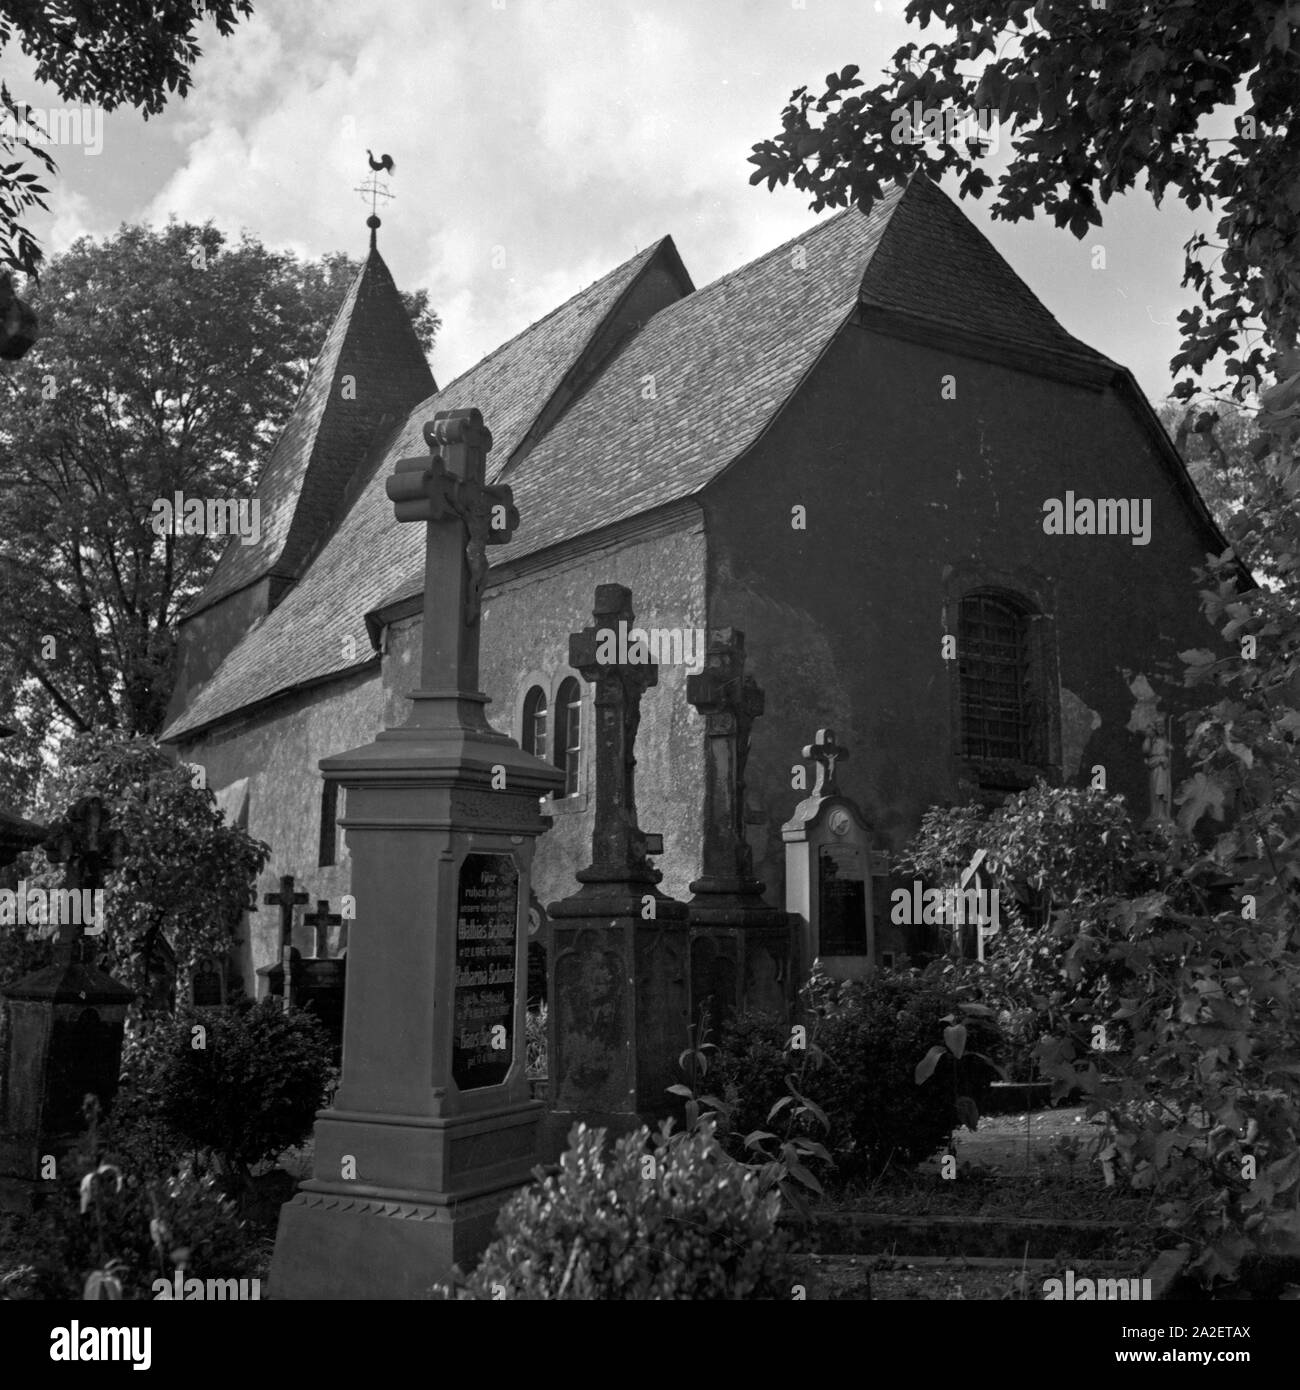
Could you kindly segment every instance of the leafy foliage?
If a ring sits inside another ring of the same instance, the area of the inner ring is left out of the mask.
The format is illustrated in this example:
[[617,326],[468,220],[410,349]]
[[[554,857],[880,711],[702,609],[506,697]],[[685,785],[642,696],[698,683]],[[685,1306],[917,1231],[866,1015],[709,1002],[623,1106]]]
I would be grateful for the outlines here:
[[[105,880],[105,933],[99,938],[104,955],[119,980],[143,994],[148,990],[148,969],[160,939],[165,936],[175,952],[179,979],[183,985],[197,962],[205,958],[223,959],[236,936],[249,903],[250,885],[265,864],[269,848],[224,821],[210,790],[193,786],[190,770],[174,764],[151,741],[110,734],[88,735],[69,746],[64,763],[47,790],[50,807],[62,807],[90,794],[101,797],[114,825],[125,837],[126,858],[120,868]],[[59,874],[48,868],[43,876],[54,883]]]
[[1021,896],[1045,916],[1053,903],[1114,887],[1121,875],[1130,872],[1138,838],[1123,797],[1088,788],[1066,787],[1052,788],[1040,779],[1033,787],[1014,796],[990,812],[976,804],[952,808],[931,808],[923,817],[920,828],[900,858],[899,873],[914,874],[938,886],[953,885],[978,848],[988,852],[983,866],[999,887],[1001,904],[1013,904]]
[[[698,1093],[720,1048],[704,1040],[682,1053],[678,1063],[687,1071],[689,1082],[668,1087],[670,1093],[684,1097],[688,1132],[695,1133],[705,1120],[714,1126],[721,1143],[744,1161],[747,1169],[757,1177],[762,1193],[776,1189],[803,1218],[810,1218],[806,1189],[823,1195],[823,1185],[809,1165],[814,1162],[834,1165],[828,1149],[810,1134],[828,1131],[830,1123],[824,1111],[804,1093],[808,1070],[820,1066],[824,1056],[813,1039],[806,1039],[803,1046],[794,1047],[794,1030],[790,1030],[784,1048],[786,1055],[782,1091],[768,1109],[760,1127],[736,1131],[736,1101]],[[757,1015],[764,1025],[779,1024],[779,1020]],[[764,1059],[769,1073],[775,1072],[770,1057]],[[773,1094],[777,1092],[777,1076],[772,1075]],[[701,1027],[701,1040],[708,1031]]]
[[783,1234],[776,1228],[781,1197],[774,1191],[763,1193],[759,1179],[725,1153],[708,1118],[693,1133],[673,1132],[668,1121],[655,1134],[644,1126],[607,1146],[604,1131],[576,1125],[557,1173],[518,1193],[501,1211],[495,1239],[468,1281],[466,1294],[478,1299],[575,1300],[769,1300],[790,1298],[795,1279]]
[[[1180,315],[1183,345],[1171,366],[1197,373],[1219,354],[1235,352],[1250,329],[1263,326],[1263,340],[1225,365],[1239,395],[1249,394],[1270,366],[1282,378],[1300,370],[1269,357],[1294,343],[1300,319],[1300,210],[1291,193],[1300,181],[1300,149],[1294,139],[1300,71],[1295,15],[1286,0],[1254,0],[1210,6],[1167,0],[1144,4],[1052,5],[1022,0],[911,0],[906,17],[924,28],[934,19],[950,32],[923,47],[908,42],[894,54],[884,81],[867,88],[854,64],[828,74],[820,96],[800,86],[783,111],[781,133],[754,146],[752,183],[789,183],[812,194],[815,209],[856,201],[868,211],[886,183],[920,170],[935,178],[958,175],[962,196],[981,197],[994,183],[981,165],[988,146],[960,139],[958,125],[942,125],[936,139],[896,139],[899,110],[988,111],[1015,128],[1014,158],[999,180],[992,215],[1014,222],[1042,210],[1078,238],[1101,224],[1100,205],[1142,184],[1158,204],[1170,191],[1190,208],[1218,205],[1217,246],[1198,235],[1185,248],[1184,283],[1195,288],[1200,302]],[[1199,131],[1204,117],[1242,105],[1232,136],[1213,142]]]
[[[1203,574],[1202,603],[1221,640],[1215,647],[1183,651],[1184,684],[1201,702],[1183,721],[1188,775],[1174,798],[1180,811],[1153,888],[1139,895],[1116,891],[1061,912],[1060,934],[1074,943],[1072,970],[1088,980],[1087,999],[1112,1039],[1104,1064],[1074,1036],[1056,1035],[1040,1044],[1041,1065],[1061,1089],[1077,1085],[1111,1125],[1110,1170],[1156,1196],[1165,1222],[1198,1247],[1197,1269],[1207,1281],[1236,1278],[1252,1261],[1300,1253],[1300,926],[1296,890],[1300,877],[1300,717],[1294,704],[1300,645],[1300,592],[1295,577],[1300,551],[1300,515],[1279,517],[1273,539],[1280,574],[1275,586],[1242,592],[1229,556],[1221,557]],[[1162,720],[1155,693],[1141,696],[1129,727],[1140,733]]]
[[[250,1167],[304,1141],[310,1133],[316,1111],[324,1105],[331,1074],[330,1044],[315,1015],[296,1010],[285,1013],[277,1001],[266,999],[255,1005],[245,999],[219,1009],[186,1010],[167,1028],[160,1047],[160,1064],[146,1084],[158,1095],[158,1116],[191,1144],[216,1154],[227,1178],[237,1186],[247,1179]],[[198,1027],[207,1031],[202,1046],[196,1046]]]
[[[210,21],[224,38],[233,32],[235,24],[253,13],[250,0],[184,0],[161,7],[147,0],[122,0],[110,6],[79,5],[73,8],[8,1],[0,5],[0,53],[16,38],[34,64],[36,81],[51,84],[64,100],[97,105],[108,111],[129,103],[148,115],[161,113],[170,94],[187,95],[192,67],[200,52],[195,32],[197,24]],[[23,223],[23,214],[34,207],[47,208],[43,195],[48,191],[23,165],[23,155],[34,155],[48,173],[56,166],[41,140],[26,136],[27,113],[0,84],[0,262],[36,275],[42,252]]]
[[0,1273],[0,1296],[15,1299],[151,1299],[154,1279],[171,1278],[176,1268],[188,1267],[205,1278],[248,1277],[256,1255],[251,1236],[232,1205],[222,1197],[211,1179],[199,1177],[187,1168],[163,1179],[124,1167],[107,1148],[96,1104],[89,1098],[87,1132],[65,1161],[56,1193],[24,1228],[30,1246],[25,1261]]
[[529,1078],[543,1079],[548,1076],[547,1030],[548,1012],[547,1005],[544,1001],[535,1009],[528,1009],[526,1016],[525,1042],[526,1064],[526,1073]]
[[[0,697],[23,729],[117,727],[142,735],[159,732],[172,686],[178,617],[209,576],[225,540],[219,536],[156,534],[151,511],[155,499],[252,497],[258,473],[296,400],[307,372],[358,266],[338,252],[313,265],[269,250],[247,235],[232,245],[215,226],[172,222],[160,230],[128,225],[100,243],[84,237],[52,262],[31,301],[43,324],[39,347],[0,376]],[[439,324],[423,291],[404,297],[417,336],[427,349]]]
[[[950,1061],[961,1082],[959,1088],[918,1088],[915,1077],[917,1064],[962,1002],[954,993],[912,974],[878,974],[866,982],[834,982],[816,974],[805,993],[809,1040],[820,1051],[820,1064],[802,1089],[813,1094],[827,1125],[827,1146],[838,1176],[846,1180],[893,1165],[908,1166],[934,1153],[964,1119],[956,1097],[969,1096],[982,1111],[994,1073],[990,1066],[975,1056]],[[718,1064],[725,1099],[734,1107],[733,1126],[738,1134],[765,1129],[771,1109],[788,1093],[790,1026],[775,1018],[742,1014],[725,1030]],[[971,1024],[982,1040],[995,1038],[995,1028],[984,1019]],[[811,1137],[818,1130],[813,1115],[801,1127]]]

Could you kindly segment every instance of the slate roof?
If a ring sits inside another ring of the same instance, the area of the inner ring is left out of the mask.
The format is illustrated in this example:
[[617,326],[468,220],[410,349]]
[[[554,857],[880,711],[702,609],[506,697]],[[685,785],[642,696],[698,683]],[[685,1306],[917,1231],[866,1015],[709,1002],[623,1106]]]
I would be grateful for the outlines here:
[[[348,513],[311,564],[304,577],[271,612],[254,625],[160,737],[171,741],[288,688],[338,675],[367,664],[372,652],[364,615],[384,601],[397,579],[423,565],[423,527],[397,524],[384,485],[397,458],[428,454],[421,429],[436,411],[488,404],[484,413],[495,439],[489,468],[501,469],[576,362],[643,271],[672,243],[666,237],[611,271],[411,410],[385,455],[381,457]],[[350,635],[358,656],[350,660],[343,656]],[[339,321],[349,313],[345,303]]]
[[[187,618],[269,573],[296,579],[335,522],[353,475],[385,433],[392,433],[416,404],[438,389],[391,275],[374,246],[353,281],[258,483],[261,535],[251,546],[234,539],[224,550],[207,584],[186,612]],[[355,389],[345,394],[343,379],[350,376]]]
[[[509,561],[698,492],[753,445],[864,300],[1022,345],[1106,360],[1069,336],[951,201],[925,179],[889,191],[867,215],[855,207],[824,219],[799,237],[654,314],[508,475],[523,522],[512,541],[491,551],[494,562]],[[346,630],[369,659],[365,612],[419,592],[422,584],[423,527],[396,524],[383,484],[398,457],[427,453],[419,430],[435,411],[477,405],[495,436],[488,474],[495,477],[540,410],[547,381],[558,381],[573,356],[572,339],[609,304],[607,296],[588,297],[638,264],[634,260],[557,310],[417,408],[340,528],[291,595],[244,639],[163,737],[174,740],[295,685],[338,675],[362,663],[340,658],[340,637]]]
[[890,220],[888,231],[866,271],[862,287],[864,304],[896,309],[1025,348],[1061,352],[1118,369],[1117,365],[1067,332],[958,206],[927,178],[914,179]]

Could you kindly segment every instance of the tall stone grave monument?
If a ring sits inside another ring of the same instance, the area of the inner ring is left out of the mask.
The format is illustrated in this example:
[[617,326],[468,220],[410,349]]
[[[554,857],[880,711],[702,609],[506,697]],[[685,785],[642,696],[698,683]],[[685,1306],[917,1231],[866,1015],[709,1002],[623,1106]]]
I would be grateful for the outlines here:
[[635,743],[643,691],[657,683],[657,665],[631,659],[641,654],[635,645],[620,665],[614,634],[634,628],[630,590],[616,583],[597,586],[592,626],[570,636],[570,665],[595,687],[596,802],[591,865],[577,873],[581,886],[575,895],[550,905],[552,948],[550,964],[548,1058],[552,1117],[548,1143],[553,1152],[572,1123],[581,1120],[619,1133],[671,1109],[667,1088],[679,1080],[675,1061],[689,1040],[687,907],[658,891],[661,874],[646,857],[659,849],[660,837],[647,835],[638,825],[635,798]]
[[136,994],[96,966],[95,936],[104,928],[102,920],[86,922],[85,906],[101,888],[108,872],[122,863],[125,846],[98,797],[82,798],[47,830],[41,844],[49,860],[65,865],[61,916],[51,964],[27,975],[4,991],[7,1051],[5,1073],[0,1079],[0,1207],[27,1210],[50,1185],[47,1159],[59,1160],[85,1128],[83,1102],[92,1094],[106,1110],[116,1094],[126,1013]]
[[314,1174],[282,1209],[271,1273],[272,1297],[307,1299],[422,1298],[457,1265],[466,1269],[488,1241],[499,1205],[535,1166],[540,1102],[532,1101],[525,1073],[524,1022],[529,883],[536,838],[546,827],[538,801],[561,786],[563,775],[488,726],[478,682],[480,596],[488,565],[485,546],[507,540],[518,523],[509,488],[484,486],[485,460],[492,438],[476,409],[438,413],[424,431],[432,456],[402,460],[386,486],[399,520],[427,523],[422,672],[409,720],[365,747],[321,760],[323,776],[345,787],[356,913],[350,938],[341,1084],[331,1107],[316,1118]]
[[847,750],[837,743],[832,729],[818,730],[812,744],[801,749],[803,757],[816,763],[814,788],[781,829],[786,848],[786,907],[800,919],[800,971],[805,978],[817,960],[832,979],[864,978],[875,964],[872,880],[874,864],[869,828],[857,804],[839,791],[835,765],[848,758]]
[[715,1042],[720,1024],[739,1007],[784,1014],[792,1003],[793,964],[791,919],[784,910],[770,907],[763,899],[764,883],[754,877],[752,852],[745,834],[745,771],[753,722],[764,712],[764,694],[751,674],[747,674],[744,633],[729,627],[710,631],[704,669],[687,680],[687,699],[704,716],[706,737],[705,815],[701,877],[690,884],[691,1010],[697,1027],[706,1013]]

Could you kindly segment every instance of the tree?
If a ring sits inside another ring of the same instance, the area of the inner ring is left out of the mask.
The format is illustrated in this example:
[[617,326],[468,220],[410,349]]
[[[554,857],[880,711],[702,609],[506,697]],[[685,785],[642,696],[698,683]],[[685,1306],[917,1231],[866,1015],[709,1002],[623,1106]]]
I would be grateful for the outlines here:
[[[189,766],[171,762],[157,745],[142,739],[100,734],[74,740],[64,751],[63,763],[45,790],[45,814],[49,820],[84,796],[98,796],[125,841],[125,859],[105,880],[104,929],[98,940],[103,959],[119,980],[148,998],[151,972],[164,938],[175,953],[178,983],[182,993],[196,965],[203,960],[224,960],[241,929],[251,900],[251,887],[269,858],[269,847],[226,823],[209,789],[196,785]],[[30,882],[54,885],[62,880],[59,868],[39,868],[27,875]]]
[[[171,93],[186,97],[193,65],[201,52],[194,33],[197,24],[210,20],[222,37],[229,37],[238,21],[253,14],[250,0],[171,0],[161,5],[148,0],[117,0],[110,6],[75,0],[65,5],[39,5],[26,0],[0,0],[0,54],[14,39],[35,62],[36,80],[53,85],[64,100],[97,105],[110,112],[127,103],[141,110],[146,119],[162,111]],[[23,154],[32,154],[49,174],[57,165],[44,145],[51,133],[0,82],[0,262],[36,277],[43,255],[22,220],[31,208],[45,208],[46,189],[23,165]]]
[[[980,165],[989,150],[973,120],[978,111],[1015,127],[1014,158],[998,183],[992,216],[1014,221],[1044,210],[1079,238],[1101,223],[1100,205],[1142,183],[1157,203],[1171,191],[1191,208],[1219,206],[1218,246],[1198,234],[1185,247],[1185,283],[1196,289],[1200,302],[1180,315],[1183,343],[1171,366],[1198,375],[1210,360],[1231,352],[1224,369],[1239,397],[1257,390],[1267,368],[1294,382],[1285,404],[1300,400],[1300,355],[1291,360],[1300,314],[1300,144],[1296,130],[1300,99],[1300,26],[1288,0],[1229,0],[1206,6],[1183,0],[1103,0],[1093,4],[1022,0],[911,0],[906,17],[925,28],[933,18],[953,32],[923,47],[910,42],[894,54],[884,82],[867,89],[854,64],[828,75],[821,96],[799,87],[782,113],[782,132],[753,146],[751,183],[788,183],[812,193],[814,209],[856,201],[868,210],[888,182],[921,170],[933,178],[959,174],[961,196],[980,197],[994,182]],[[1214,142],[1198,132],[1203,118],[1246,102],[1232,137]],[[1194,384],[1185,379],[1176,394],[1190,397]]]
[[1167,400],[1157,412],[1188,467],[1189,473],[1222,530],[1246,565],[1263,582],[1275,586],[1282,578],[1281,564],[1287,542],[1286,520],[1296,507],[1296,482],[1274,437],[1260,432],[1258,415],[1234,402],[1204,396],[1184,404]]
[[[153,500],[175,494],[217,498],[252,494],[261,465],[288,415],[357,265],[339,252],[312,266],[268,250],[250,236],[231,246],[214,226],[173,223],[159,231],[127,226],[101,244],[84,238],[50,264],[35,300],[49,328],[40,350],[0,379],[0,690],[11,695],[14,721],[38,737],[49,724],[80,731],[100,726],[149,735],[158,731],[169,699],[177,617],[208,576],[222,545],[218,536],[155,534],[150,522]],[[427,350],[439,325],[423,291],[404,298],[418,337]]]

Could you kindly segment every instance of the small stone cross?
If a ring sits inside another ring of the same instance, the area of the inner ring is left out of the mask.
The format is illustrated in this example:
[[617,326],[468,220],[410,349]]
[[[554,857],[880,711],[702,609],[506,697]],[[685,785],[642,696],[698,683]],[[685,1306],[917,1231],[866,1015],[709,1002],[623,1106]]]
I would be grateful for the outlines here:
[[815,784],[811,794],[823,797],[840,794],[836,779],[836,762],[848,759],[848,750],[836,743],[832,729],[821,729],[816,732],[813,743],[801,749],[803,758],[813,760],[817,763]]
[[284,1009],[288,1010],[291,1005],[291,963],[293,916],[294,906],[306,904],[310,899],[307,893],[294,891],[295,879],[293,875],[285,875],[280,878],[279,892],[265,894],[263,900],[266,905],[278,905],[280,909],[280,938],[282,967],[284,972],[283,991]]
[[315,959],[326,959],[328,930],[330,926],[340,925],[343,921],[341,914],[330,914],[329,909],[329,899],[317,899],[315,914],[304,914],[303,923],[314,928],[315,936]]

